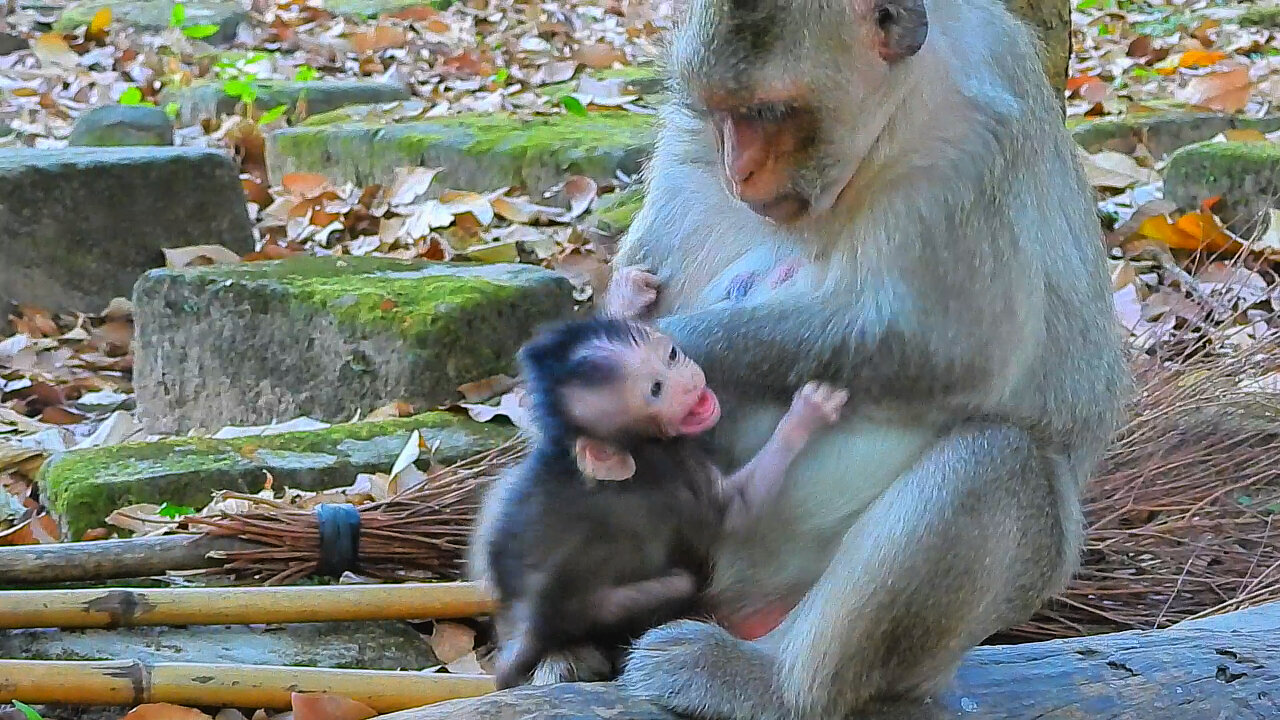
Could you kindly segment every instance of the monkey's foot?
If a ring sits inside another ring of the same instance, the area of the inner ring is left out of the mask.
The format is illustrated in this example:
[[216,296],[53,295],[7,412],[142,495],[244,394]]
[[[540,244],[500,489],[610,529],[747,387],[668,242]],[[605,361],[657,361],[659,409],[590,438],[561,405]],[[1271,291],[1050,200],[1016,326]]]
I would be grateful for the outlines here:
[[774,659],[761,647],[735,638],[718,626],[689,620],[679,620],[651,630],[641,637],[633,647],[619,682],[628,694],[654,702],[679,713],[701,718],[744,720],[788,720],[794,716],[783,703],[776,688]]

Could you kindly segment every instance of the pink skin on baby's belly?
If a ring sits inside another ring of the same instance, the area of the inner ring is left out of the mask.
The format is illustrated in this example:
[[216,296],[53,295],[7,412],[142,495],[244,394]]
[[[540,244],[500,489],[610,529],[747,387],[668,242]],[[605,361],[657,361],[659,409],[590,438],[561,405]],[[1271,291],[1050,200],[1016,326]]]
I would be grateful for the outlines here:
[[[734,636],[747,641],[757,640],[776,628],[799,602],[798,598],[773,601],[749,611],[733,613],[716,613],[716,621]],[[726,300],[741,302],[758,290],[774,291],[791,281],[806,263],[802,258],[791,258],[772,268],[762,279],[759,272],[742,272],[732,278],[726,291]]]
[[725,616],[717,616],[717,622],[734,636],[747,641],[757,640],[775,629],[798,603],[788,600],[780,600],[748,612],[735,614],[731,617]]

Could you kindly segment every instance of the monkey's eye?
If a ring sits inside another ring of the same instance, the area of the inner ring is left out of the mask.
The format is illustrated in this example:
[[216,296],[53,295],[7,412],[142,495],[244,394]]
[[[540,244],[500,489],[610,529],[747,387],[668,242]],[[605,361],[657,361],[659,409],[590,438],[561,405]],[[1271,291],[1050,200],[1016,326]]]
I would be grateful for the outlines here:
[[669,357],[669,361],[673,363],[676,361],[679,355],[677,348],[673,346],[670,352]]
[[650,393],[653,398],[656,398],[660,396],[662,391],[662,387],[663,387],[661,382],[654,382],[650,389]]

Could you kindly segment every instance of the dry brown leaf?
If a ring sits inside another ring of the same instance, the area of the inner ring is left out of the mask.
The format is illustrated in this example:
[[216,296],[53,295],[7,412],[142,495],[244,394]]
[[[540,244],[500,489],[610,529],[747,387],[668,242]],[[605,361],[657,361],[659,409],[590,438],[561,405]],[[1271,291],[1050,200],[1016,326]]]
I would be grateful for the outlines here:
[[484,670],[480,664],[477,655],[476,651],[471,651],[465,655],[445,665],[446,669],[451,673],[456,674],[477,675],[484,674]]
[[588,176],[575,175],[566,180],[563,187],[563,191],[570,204],[570,209],[566,219],[570,220],[579,217],[589,209],[596,198],[598,190],[598,184]]
[[579,65],[578,60],[566,60],[562,61],[552,61],[543,65],[532,75],[531,82],[535,85],[545,85],[563,82],[570,80],[576,72]]
[[475,630],[459,623],[443,621],[437,621],[434,625],[434,629],[428,640],[433,652],[438,660],[446,665],[459,659],[474,651],[475,647]]
[[1185,68],[1206,67],[1212,66],[1228,58],[1227,54],[1223,52],[1215,50],[1201,50],[1193,49],[1185,52],[1178,58],[1177,67]]
[[327,693],[303,693],[295,692],[290,695],[294,720],[363,720],[377,716],[378,713],[367,705],[343,696]]
[[457,389],[464,397],[467,402],[476,403],[483,402],[508,391],[515,387],[517,380],[506,375],[498,374],[473,382],[460,385]]
[[248,720],[239,710],[228,708],[220,710],[214,718],[214,720]]
[[405,28],[387,23],[380,23],[373,28],[359,31],[351,35],[352,46],[357,53],[364,55],[394,48],[404,47],[408,39],[408,35]]
[[44,68],[73,68],[78,64],[79,56],[70,47],[61,33],[51,32],[40,35],[31,45],[31,49]]
[[624,51],[606,42],[596,42],[582,45],[575,51],[574,56],[577,61],[586,66],[593,69],[607,69],[613,67],[614,63],[625,64],[627,59]]
[[30,518],[0,533],[0,546],[11,545],[55,544],[60,542],[60,531],[57,521],[48,512]]
[[414,168],[398,168],[395,172],[395,176],[390,188],[388,201],[391,206],[405,206],[416,202],[426,194],[434,178],[441,172],[441,168],[412,167]]
[[1234,142],[1269,142],[1266,134],[1259,130],[1250,128],[1244,128],[1240,129],[1229,129],[1220,134],[1224,140]]
[[163,248],[167,267],[174,269],[217,264],[237,263],[241,261],[240,256],[221,245],[200,245],[177,248]]
[[1241,110],[1247,105],[1252,88],[1248,68],[1238,67],[1232,69],[1193,78],[1186,87],[1177,93],[1177,97],[1184,102],[1201,107],[1228,113],[1234,113]]
[[1081,149],[1077,149],[1082,161],[1090,184],[1095,187],[1123,189],[1156,181],[1158,177],[1154,171],[1140,166],[1132,157],[1118,152],[1106,150],[1096,153],[1089,153]]
[[166,703],[152,703],[137,706],[124,716],[123,720],[213,720],[210,716],[194,708]]
[[282,188],[291,194],[308,199],[316,197],[323,193],[333,190],[333,186],[327,177],[319,173],[294,172],[285,174],[281,180]]

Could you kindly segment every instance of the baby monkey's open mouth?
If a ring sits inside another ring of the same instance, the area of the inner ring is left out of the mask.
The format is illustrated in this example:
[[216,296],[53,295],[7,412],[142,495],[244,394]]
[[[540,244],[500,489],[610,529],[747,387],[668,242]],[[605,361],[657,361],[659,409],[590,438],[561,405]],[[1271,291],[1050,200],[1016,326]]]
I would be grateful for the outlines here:
[[710,429],[718,422],[720,411],[718,400],[714,393],[708,388],[704,388],[699,394],[696,400],[683,419],[679,422],[679,433],[686,435],[695,435]]

